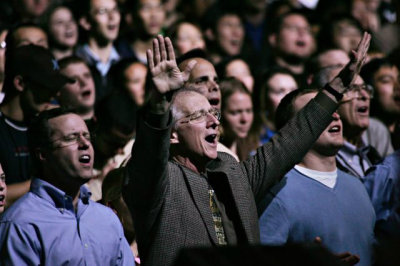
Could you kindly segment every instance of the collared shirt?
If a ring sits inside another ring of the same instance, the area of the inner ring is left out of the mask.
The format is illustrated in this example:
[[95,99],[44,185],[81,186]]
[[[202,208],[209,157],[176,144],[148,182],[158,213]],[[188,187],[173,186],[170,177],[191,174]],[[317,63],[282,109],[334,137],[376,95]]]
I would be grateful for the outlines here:
[[367,154],[369,150],[369,146],[365,146],[360,148],[358,148],[345,140],[343,147],[339,151],[336,157],[337,161],[344,167],[353,175],[363,179],[367,170],[373,165],[368,158]]
[[109,208],[89,200],[90,192],[82,185],[76,212],[73,207],[72,198],[62,191],[50,184],[40,179],[34,178],[29,192],[9,208],[3,215],[0,220],[0,265],[134,265],[134,257],[124,236],[122,227],[116,215]]
[[107,61],[108,62],[103,63],[100,59],[99,56],[94,53],[90,48],[88,44],[84,44],[84,45],[78,48],[76,52],[77,55],[82,58],[91,66],[95,66],[101,75],[101,76],[105,77],[113,64],[118,61],[119,61],[120,57],[117,51],[114,46],[112,46],[110,55]]

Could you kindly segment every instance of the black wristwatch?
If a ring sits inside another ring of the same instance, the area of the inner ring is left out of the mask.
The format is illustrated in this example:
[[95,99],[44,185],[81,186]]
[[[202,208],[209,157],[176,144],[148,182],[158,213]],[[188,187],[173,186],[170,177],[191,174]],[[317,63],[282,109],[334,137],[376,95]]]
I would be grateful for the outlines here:
[[334,89],[328,84],[327,84],[322,88],[325,90],[335,97],[335,98],[339,103],[342,100],[343,96],[343,95],[344,94],[340,93]]

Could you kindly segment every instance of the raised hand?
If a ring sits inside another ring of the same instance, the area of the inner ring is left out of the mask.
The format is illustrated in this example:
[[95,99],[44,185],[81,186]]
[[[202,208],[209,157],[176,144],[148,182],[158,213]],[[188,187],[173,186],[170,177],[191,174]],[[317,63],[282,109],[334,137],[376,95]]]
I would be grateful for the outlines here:
[[164,94],[172,90],[180,89],[189,77],[191,71],[196,64],[195,60],[191,61],[183,72],[180,71],[176,63],[175,59],[175,55],[172,43],[168,37],[164,38],[163,36],[159,35],[153,39],[153,50],[147,50],[147,58],[149,67],[153,82],[157,90],[160,94]]
[[354,82],[357,76],[360,72],[361,68],[364,64],[366,60],[371,38],[371,35],[365,32],[356,50],[353,50],[350,57],[350,61],[341,71],[329,84],[340,93],[344,93]]

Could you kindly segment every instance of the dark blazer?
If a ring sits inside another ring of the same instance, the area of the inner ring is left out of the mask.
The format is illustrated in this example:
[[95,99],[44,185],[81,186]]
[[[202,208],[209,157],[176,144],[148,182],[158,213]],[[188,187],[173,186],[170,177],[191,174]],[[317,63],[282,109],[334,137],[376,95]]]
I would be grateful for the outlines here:
[[[157,128],[142,120],[139,124],[137,131],[137,137],[132,152],[132,157],[127,166],[127,185],[123,190],[124,198],[132,212],[140,255],[143,265],[171,265],[179,250],[184,247],[205,246],[217,246],[217,240],[209,204],[208,185],[206,178],[169,159],[169,141],[171,126],[163,128]],[[239,163],[232,157],[225,153],[218,153],[218,158],[209,163],[207,169],[207,176],[214,175],[226,179],[226,185],[231,192],[248,243],[253,244],[259,243],[259,237],[258,214],[262,213],[263,209],[257,210],[258,205],[272,186],[278,182],[294,165],[300,161],[322,132],[332,120],[332,113],[337,109],[337,104],[324,94],[320,93],[306,107],[266,144],[257,150],[257,154],[246,161]],[[153,117],[152,121],[158,120]]]

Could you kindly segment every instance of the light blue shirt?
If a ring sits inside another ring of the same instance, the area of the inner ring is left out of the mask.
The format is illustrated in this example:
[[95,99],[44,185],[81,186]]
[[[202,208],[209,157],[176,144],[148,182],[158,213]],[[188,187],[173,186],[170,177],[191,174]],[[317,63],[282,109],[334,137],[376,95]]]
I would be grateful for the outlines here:
[[116,62],[120,60],[120,57],[117,51],[114,46],[112,46],[110,55],[107,61],[108,62],[103,63],[100,59],[98,55],[93,52],[90,48],[88,44],[83,45],[77,49],[76,54],[80,57],[84,59],[90,66],[95,66],[96,68],[103,77],[106,76],[112,65]]
[[90,200],[90,192],[82,185],[76,214],[73,207],[72,198],[59,189],[40,179],[33,178],[30,191],[8,209],[0,219],[0,265],[135,265],[133,255],[123,233],[122,225],[111,209]]

